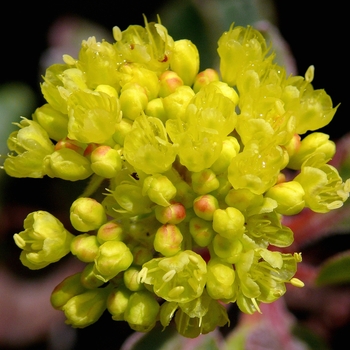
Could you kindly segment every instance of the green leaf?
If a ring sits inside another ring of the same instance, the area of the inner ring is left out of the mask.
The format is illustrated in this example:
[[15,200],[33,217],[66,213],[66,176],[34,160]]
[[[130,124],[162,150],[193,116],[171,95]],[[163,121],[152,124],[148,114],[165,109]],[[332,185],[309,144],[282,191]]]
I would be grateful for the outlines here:
[[337,254],[325,261],[321,267],[318,275],[316,279],[316,283],[320,286],[333,285],[337,285],[346,284],[350,283],[350,249],[341,253]]

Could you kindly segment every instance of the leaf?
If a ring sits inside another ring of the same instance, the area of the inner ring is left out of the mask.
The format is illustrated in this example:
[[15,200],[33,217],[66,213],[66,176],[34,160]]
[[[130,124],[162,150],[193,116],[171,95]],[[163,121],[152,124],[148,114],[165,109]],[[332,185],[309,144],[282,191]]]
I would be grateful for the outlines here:
[[221,335],[217,329],[209,334],[204,334],[192,339],[184,337],[178,334],[174,327],[169,326],[162,330],[158,327],[156,327],[146,334],[136,333],[129,337],[123,345],[121,350],[142,350],[146,349],[159,350],[175,350],[179,349],[184,350],[217,350],[221,349],[221,344],[223,340]]
[[320,286],[350,284],[350,249],[341,253],[335,255],[328,259],[321,265],[319,273],[315,280],[316,284]]

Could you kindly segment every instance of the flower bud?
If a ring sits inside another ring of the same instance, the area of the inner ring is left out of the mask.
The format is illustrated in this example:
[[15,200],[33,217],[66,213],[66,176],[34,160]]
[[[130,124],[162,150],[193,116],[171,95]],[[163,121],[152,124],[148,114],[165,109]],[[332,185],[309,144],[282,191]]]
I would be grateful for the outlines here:
[[207,86],[210,82],[215,81],[219,81],[219,75],[217,71],[211,68],[208,68],[198,73],[194,80],[193,89],[196,94],[203,86]]
[[216,234],[212,241],[213,247],[213,249],[215,253],[219,258],[224,259],[229,262],[231,263],[235,263],[239,258],[240,254],[242,253],[243,247],[242,243],[237,239],[228,239],[219,234]]
[[132,127],[132,122],[131,120],[126,118],[122,118],[122,120],[118,123],[117,123],[115,128],[115,132],[112,137],[115,142],[122,146],[124,145],[124,140],[126,135],[131,131]]
[[173,183],[176,189],[176,194],[174,198],[173,199],[174,202],[182,203],[182,204],[186,209],[191,208],[193,204],[193,200],[195,199],[196,195],[191,187],[186,181],[182,180],[178,182],[173,181]]
[[134,120],[143,113],[146,107],[148,102],[148,98],[146,92],[143,87],[136,83],[129,83],[124,86],[119,97],[121,110],[123,114],[123,116],[129,119]]
[[300,143],[298,150],[289,158],[288,168],[294,169],[296,170],[300,169],[305,160],[313,155],[318,154],[322,154],[325,162],[328,162],[334,155],[336,150],[336,146],[334,142],[329,139],[329,135],[319,132],[315,132],[306,136]]
[[119,272],[124,271],[130,266],[133,260],[133,256],[131,252],[127,246],[123,242],[119,241],[107,241],[100,246],[98,254],[95,260],[95,272],[98,277],[105,282],[109,281],[111,279],[116,276]]
[[157,205],[155,209],[155,215],[158,221],[162,223],[163,224],[178,224],[184,220],[186,216],[186,209],[181,203],[175,202],[170,204],[170,205],[165,207],[160,205]]
[[160,87],[159,90],[159,96],[161,97],[165,97],[169,95],[174,92],[180,86],[184,85],[183,81],[177,73],[169,70],[166,70],[160,75],[159,80]]
[[36,109],[33,115],[32,114],[32,119],[38,123],[48,134],[49,138],[53,140],[58,141],[65,137],[68,132],[68,116],[55,109],[49,104],[44,104],[44,105]]
[[305,192],[303,188],[299,182],[295,181],[290,181],[286,182],[283,182],[276,185],[271,188],[266,192],[265,196],[276,200],[278,205],[276,209],[277,212],[283,215],[294,215],[300,212],[304,208],[305,204],[304,198]]
[[88,289],[92,289],[97,288],[103,285],[104,283],[95,273],[94,267],[94,263],[88,263],[82,271],[80,281],[83,286]]
[[171,224],[167,224],[161,226],[157,231],[155,235],[154,242],[154,249],[160,253],[165,256],[170,256],[174,255],[181,250],[181,245],[183,238],[181,232],[177,226]]
[[94,198],[81,197],[74,201],[71,206],[70,211],[70,220],[72,224],[75,229],[82,232],[86,232],[97,229],[103,224],[107,221],[107,217],[105,213],[104,208],[101,203],[97,202]]
[[20,255],[20,259],[23,265],[34,270],[43,268],[50,264],[59,260],[70,252],[70,248],[71,242],[74,237],[71,233],[66,230],[61,222],[51,214],[45,211],[36,211],[28,215],[24,221],[24,231],[14,234],[13,238],[17,246],[23,250]]
[[199,172],[192,172],[191,176],[192,182],[192,187],[195,193],[199,194],[201,195],[206,194],[218,188],[220,184],[218,179],[216,177],[215,173],[210,169],[205,169]]
[[97,232],[97,241],[101,244],[107,241],[121,241],[125,238],[126,234],[126,233],[122,224],[116,221],[110,221],[100,226]]
[[74,237],[71,243],[70,249],[72,254],[76,256],[80,261],[88,263],[93,262],[98,252],[99,247],[99,243],[96,236],[85,233]]
[[145,213],[150,212],[150,207],[152,203],[150,199],[146,196],[142,194],[140,186],[127,183],[123,183],[116,186],[115,190],[111,191],[114,198],[121,207],[125,210],[135,215],[141,214]]
[[170,205],[169,201],[176,195],[176,189],[172,182],[165,176],[160,174],[154,174],[147,177],[144,181],[142,191],[142,195],[147,195],[150,199],[152,201],[157,204],[165,207]]
[[122,161],[119,152],[107,145],[103,145],[96,148],[91,154],[91,169],[98,175],[102,177],[109,178],[115,177],[122,168]]
[[171,119],[178,120],[178,119],[185,120],[186,116],[186,109],[188,105],[194,96],[195,95],[192,89],[188,86],[180,86],[172,93],[162,99],[164,109],[167,119]]
[[69,139],[68,137],[64,137],[57,142],[54,149],[57,151],[61,149],[68,148],[80,154],[85,156],[85,151],[86,145],[78,141]]
[[261,195],[257,195],[252,192],[248,189],[231,189],[227,194],[225,198],[225,202],[228,206],[236,208],[242,212],[245,212],[248,208],[261,206],[263,202],[263,196]]
[[219,182],[219,187],[215,190],[209,193],[212,195],[218,200],[219,204],[219,206],[226,206],[225,203],[225,198],[229,192],[232,188],[232,186],[227,177],[227,173],[222,173],[217,175],[217,178]]
[[130,290],[123,286],[117,286],[119,287],[113,289],[110,293],[107,299],[107,308],[110,313],[111,313],[112,317],[112,319],[117,321],[124,320],[124,313],[126,309],[129,302],[130,296],[133,294]]
[[210,194],[206,194],[198,197],[194,200],[193,205],[194,212],[195,212],[197,216],[205,220],[210,221],[214,218],[213,217],[215,210],[219,208],[218,202],[216,198]]
[[76,328],[83,328],[88,326],[96,322],[102,315],[106,308],[107,290],[106,288],[94,288],[96,289],[89,290],[77,295],[72,297],[62,308],[64,312],[67,319],[65,323],[71,325]]
[[214,258],[209,261],[207,265],[208,272],[207,279],[206,289],[209,295],[214,299],[225,299],[227,300],[235,298],[236,290],[234,283],[235,279],[235,272],[232,266],[232,264],[225,262],[218,258]]
[[45,157],[44,161],[44,165],[45,171],[49,177],[56,178],[60,178],[64,180],[72,181],[83,180],[91,176],[93,172],[92,172],[89,160],[85,157],[81,155],[73,150],[68,148],[62,148]]
[[73,296],[83,293],[86,289],[81,283],[81,273],[79,272],[67,277],[61,282],[56,286],[51,294],[50,301],[53,307],[58,310],[62,308]]
[[149,101],[145,109],[145,113],[148,117],[149,116],[155,117],[159,119],[164,123],[165,123],[168,118],[167,114],[166,114],[162,98],[156,98],[150,101]]
[[158,75],[153,71],[136,64],[128,63],[121,66],[120,72],[124,74],[121,84],[123,87],[127,84],[136,83],[144,88],[149,101],[150,100],[155,99],[158,95],[159,88]]
[[190,233],[192,237],[196,244],[201,247],[205,247],[209,245],[211,242],[216,233],[215,232],[212,227],[212,223],[198,217],[195,217],[191,219],[189,223],[189,227]]
[[236,156],[239,151],[240,147],[238,142],[236,138],[232,136],[228,136],[225,140],[224,138],[222,149],[220,154],[218,158],[213,164],[210,168],[215,174],[219,174],[225,172],[230,164],[232,158]]
[[286,150],[289,156],[289,160],[299,149],[301,144],[301,138],[299,134],[294,134],[293,136],[286,145],[284,145],[285,150]]
[[225,209],[218,209],[214,212],[213,219],[213,229],[218,233],[224,237],[228,239],[233,239],[242,235],[244,231],[245,218],[243,214],[237,209],[233,207],[229,207]]
[[144,289],[144,284],[140,283],[140,281],[138,277],[138,275],[141,269],[141,266],[134,266],[134,265],[129,267],[125,272],[124,270],[123,279],[124,283],[127,288],[131,291],[135,292]]
[[154,327],[156,323],[159,310],[159,305],[155,298],[154,294],[145,290],[133,293],[130,297],[124,314],[124,318],[132,329],[139,332],[148,332]]
[[173,54],[171,58],[170,65],[170,69],[175,72],[180,76],[183,81],[185,85],[192,86],[199,69],[199,55],[197,47],[189,40],[185,39],[180,40],[176,40],[174,43],[174,49]]

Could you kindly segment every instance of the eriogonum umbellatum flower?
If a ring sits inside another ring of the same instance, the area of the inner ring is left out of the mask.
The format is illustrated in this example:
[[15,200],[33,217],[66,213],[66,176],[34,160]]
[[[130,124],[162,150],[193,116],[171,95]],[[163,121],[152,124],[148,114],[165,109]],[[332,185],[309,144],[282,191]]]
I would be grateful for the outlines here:
[[[282,253],[277,250],[293,243],[293,232],[281,222],[283,215],[294,215],[306,208],[323,213],[339,208],[349,197],[350,180],[343,181],[334,167],[328,164],[335,152],[335,146],[328,136],[316,131],[331,121],[337,109],[324,90],[313,90],[313,66],[307,71],[305,77],[287,75],[286,70],[275,62],[261,33],[251,27],[232,26],[218,40],[219,70],[208,68],[200,72],[199,52],[190,40],[173,40],[162,23],[145,23],[145,27],[132,25],[122,32],[118,27],[113,28],[115,43],[99,42],[93,37],[83,42],[77,59],[64,54],[62,64],[55,64],[47,69],[41,88],[47,103],[35,111],[32,120],[24,119],[18,124],[19,130],[9,135],[8,146],[11,152],[4,163],[4,170],[13,177],[56,177],[71,181],[89,179],[89,188],[72,205],[69,213],[72,225],[78,232],[74,236],[47,212],[32,212],[25,221],[25,231],[15,235],[15,242],[22,250],[22,263],[32,269],[40,268],[58,260],[69,252],[87,265],[82,272],[69,277],[54,289],[51,300],[54,307],[63,311],[72,327],[84,327],[96,321],[106,309],[114,320],[124,320],[136,331],[150,331],[158,321],[166,328],[173,320],[180,334],[191,338],[210,331],[229,322],[224,304],[236,303],[244,313],[260,312],[259,304],[273,302],[286,292],[286,282],[300,287],[303,283],[294,277],[302,254]],[[109,184],[106,190],[94,197],[95,191],[106,178]]]

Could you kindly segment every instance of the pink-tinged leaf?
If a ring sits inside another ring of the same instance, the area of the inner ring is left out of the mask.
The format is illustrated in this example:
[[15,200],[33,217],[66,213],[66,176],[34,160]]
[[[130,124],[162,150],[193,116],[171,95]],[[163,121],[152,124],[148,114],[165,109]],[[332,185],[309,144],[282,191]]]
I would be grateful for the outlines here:
[[318,275],[316,279],[316,284],[320,286],[350,284],[350,249],[341,253],[335,255],[325,261],[320,267]]
[[282,298],[270,304],[260,304],[261,314],[257,313],[250,315],[242,313],[238,324],[231,334],[228,335],[225,346],[221,350],[228,350],[232,349],[239,350],[278,350],[282,349],[287,350],[306,350],[309,348],[297,338],[292,335],[291,331],[296,321],[292,315],[287,309]]
[[128,338],[122,346],[121,350],[142,350],[146,349],[169,350],[200,350],[204,349],[209,350],[217,350],[222,349],[223,337],[218,329],[217,329],[210,333],[201,335],[193,339],[186,338],[178,334],[174,327],[169,326],[163,330],[157,327],[145,334],[136,332]]

